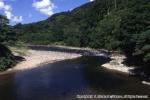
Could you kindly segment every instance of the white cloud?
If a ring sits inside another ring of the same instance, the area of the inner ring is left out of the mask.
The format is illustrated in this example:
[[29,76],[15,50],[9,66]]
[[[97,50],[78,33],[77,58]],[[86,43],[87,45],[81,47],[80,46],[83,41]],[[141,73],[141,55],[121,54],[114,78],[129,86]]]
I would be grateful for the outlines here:
[[4,11],[5,14],[8,19],[11,19],[12,17],[12,13],[9,11]]
[[93,2],[95,0],[90,0],[90,2]]
[[4,8],[4,10],[8,11],[12,11],[12,9],[10,5],[5,5]]
[[12,21],[17,22],[22,22],[23,21],[23,17],[21,16],[13,16]]
[[57,7],[53,4],[55,3],[53,3],[49,0],[42,0],[40,1],[34,1],[32,5],[35,9],[36,7],[36,10],[40,11],[41,13],[46,15],[50,16],[54,14],[54,8]]
[[4,0],[0,0],[0,10],[3,10],[4,12],[4,13],[8,19],[14,22],[22,22],[23,20],[22,16],[16,16],[12,14],[12,7],[11,6],[4,3]]
[[4,7],[5,6],[3,1],[1,0],[0,1],[0,9],[3,9]]

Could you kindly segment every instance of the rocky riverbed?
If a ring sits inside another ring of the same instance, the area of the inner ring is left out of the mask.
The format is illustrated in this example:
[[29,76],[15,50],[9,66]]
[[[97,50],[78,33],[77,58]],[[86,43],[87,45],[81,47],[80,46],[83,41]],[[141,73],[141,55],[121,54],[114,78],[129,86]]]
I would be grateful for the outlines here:
[[[133,70],[137,69],[136,68],[135,66],[128,66],[124,64],[123,63],[126,58],[126,56],[125,55],[117,54],[112,54],[110,57],[111,60],[108,62],[102,65],[102,67],[103,67],[110,70],[123,73],[130,75],[136,76],[135,75],[138,73],[134,73]],[[147,77],[145,73],[143,72],[141,72],[137,74],[139,75],[137,76],[143,77]],[[148,85],[150,85],[150,82],[148,81],[143,80],[142,83]],[[149,78],[145,78],[149,80],[150,78],[149,76]]]
[[112,54],[110,58],[111,58],[111,61],[102,65],[103,67],[111,70],[122,72],[128,74],[132,73],[131,72],[132,69],[133,71],[134,67],[130,66],[131,67],[124,65],[126,64],[123,64],[124,59],[125,59],[127,58],[123,55],[114,55]]
[[[41,65],[42,64],[53,63],[53,62],[67,59],[71,59],[76,58],[81,56],[80,54],[72,53],[61,52],[53,51],[38,50],[34,50],[30,49],[26,52],[28,53],[24,56],[23,55],[24,60],[22,61],[12,68],[11,68],[4,72],[1,72],[0,74],[3,74],[16,71],[20,71],[30,69],[32,69]],[[15,55],[17,55],[16,53]]]

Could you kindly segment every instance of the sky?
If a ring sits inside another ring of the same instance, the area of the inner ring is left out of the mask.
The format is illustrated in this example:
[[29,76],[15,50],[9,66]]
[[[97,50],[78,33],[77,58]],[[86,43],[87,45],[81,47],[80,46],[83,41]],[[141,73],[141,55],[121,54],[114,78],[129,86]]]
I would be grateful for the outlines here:
[[68,11],[73,9],[79,6],[88,2],[92,2],[94,0],[0,0],[0,14],[4,15],[9,19],[11,24],[22,23],[30,23],[35,22],[46,19],[56,13],[62,12],[64,11]]

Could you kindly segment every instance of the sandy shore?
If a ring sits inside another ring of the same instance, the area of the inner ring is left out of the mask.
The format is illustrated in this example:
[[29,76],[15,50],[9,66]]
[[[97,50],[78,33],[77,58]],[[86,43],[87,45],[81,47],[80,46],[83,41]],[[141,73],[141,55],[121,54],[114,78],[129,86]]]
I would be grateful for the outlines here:
[[[131,66],[127,66],[122,63],[126,57],[123,55],[112,55],[111,58],[112,60],[109,62],[102,65],[102,67],[103,67],[110,70],[119,72],[131,75],[133,75],[135,74],[130,71],[135,69],[135,67]],[[143,81],[140,83],[147,85],[149,85],[150,87],[150,82],[144,81]]]
[[53,51],[46,51],[42,50],[44,51],[33,50],[29,49],[27,54],[25,54],[27,55],[22,57],[26,59],[25,60],[17,64],[15,67],[11,68],[4,72],[1,72],[0,74],[3,74],[16,71],[21,71],[29,69],[32,69],[38,67],[40,66],[38,65],[50,63],[57,61],[68,59],[71,59],[76,58],[81,56],[80,54],[72,53],[57,52]]
[[131,74],[131,70],[132,70],[135,68],[133,67],[130,66],[130,67],[123,64],[122,63],[126,57],[123,55],[112,55],[111,58],[112,60],[109,62],[102,65],[104,68],[116,71],[121,72],[128,74]]

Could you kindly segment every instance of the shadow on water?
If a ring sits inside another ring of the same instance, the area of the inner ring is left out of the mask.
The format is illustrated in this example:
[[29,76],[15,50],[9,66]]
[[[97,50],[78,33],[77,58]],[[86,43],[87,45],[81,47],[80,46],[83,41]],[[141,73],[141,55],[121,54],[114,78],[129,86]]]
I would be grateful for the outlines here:
[[127,76],[106,70],[100,67],[100,65],[110,60],[100,57],[84,56],[82,57],[70,60],[59,61],[54,63],[41,66],[34,69],[24,71],[10,74],[2,76],[0,76],[0,100],[76,100],[76,95],[79,94],[133,94],[145,94],[150,93],[150,87],[141,84],[140,81],[134,78],[130,78]]
[[[135,76],[140,77],[141,80],[149,81],[150,83],[150,62],[147,63],[143,62],[141,62],[143,61],[139,59],[139,58],[138,56],[136,60],[136,57],[132,58],[134,57],[128,57],[126,60],[125,58],[123,64],[125,64],[127,66],[135,66],[135,68],[131,70],[130,69],[131,75]],[[142,58],[141,56],[140,58]]]
[[16,100],[16,94],[17,96],[16,92],[13,91],[16,91],[15,85],[13,84],[14,80],[14,74],[10,74],[8,75],[1,75],[0,78],[0,100]]
[[[85,68],[84,66],[84,72],[86,76],[87,79],[91,85],[95,87],[95,89],[101,88],[102,89],[106,90],[110,90],[110,89],[118,87],[118,84],[124,83],[123,82],[121,79],[114,76],[112,75],[114,74],[110,74],[105,71],[105,70],[99,68],[102,66],[99,66],[107,62],[108,60],[104,58],[99,58],[99,60],[96,60],[95,58],[94,62],[91,60],[90,59],[91,63],[87,63],[86,66]],[[92,57],[91,59],[93,59]]]
[[[92,62],[90,66],[90,63],[88,63],[84,68],[84,72],[88,81],[88,82],[92,88],[93,88],[98,92],[96,93],[107,94],[117,94],[124,95],[128,94],[137,95],[145,94],[149,95],[150,93],[150,87],[142,84],[141,83],[140,79],[136,77],[130,77],[129,75],[114,71],[108,70],[105,69],[100,66],[110,60],[104,58],[100,58],[100,60],[93,60],[95,63],[96,61],[95,66]],[[92,57],[91,59],[93,59]]]

